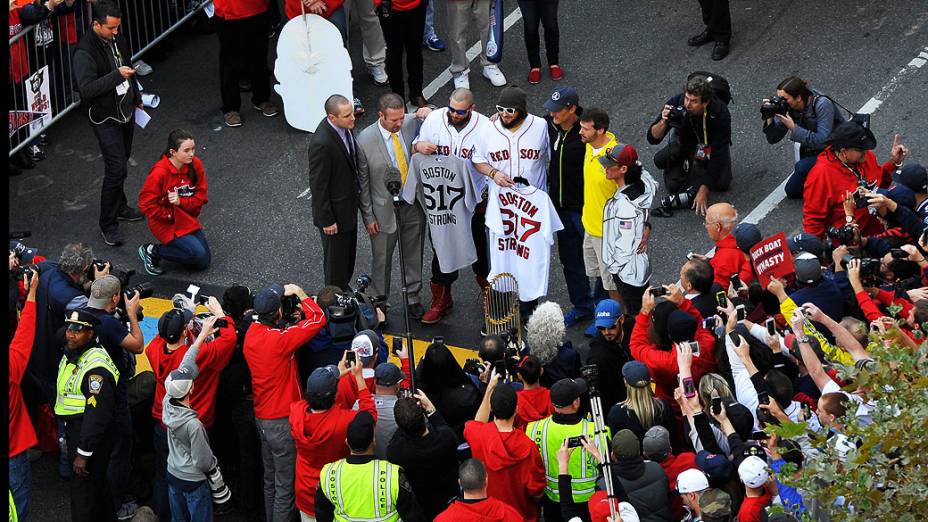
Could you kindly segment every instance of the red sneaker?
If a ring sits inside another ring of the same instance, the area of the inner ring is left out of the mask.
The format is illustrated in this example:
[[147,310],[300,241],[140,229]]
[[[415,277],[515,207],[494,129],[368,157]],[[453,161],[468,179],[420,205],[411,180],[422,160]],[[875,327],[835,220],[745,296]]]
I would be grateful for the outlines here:
[[528,75],[528,82],[531,84],[536,84],[540,83],[541,79],[541,74],[540,69],[531,69]]
[[565,74],[559,65],[551,65],[549,69],[552,80],[557,81],[561,80]]

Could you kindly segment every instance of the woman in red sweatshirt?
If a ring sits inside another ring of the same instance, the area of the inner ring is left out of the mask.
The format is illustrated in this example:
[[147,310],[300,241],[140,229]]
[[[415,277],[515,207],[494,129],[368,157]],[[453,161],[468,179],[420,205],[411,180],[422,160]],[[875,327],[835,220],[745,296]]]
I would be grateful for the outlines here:
[[183,129],[175,129],[170,133],[164,154],[151,170],[139,195],[139,208],[145,214],[151,232],[161,244],[147,243],[140,246],[138,252],[147,273],[154,276],[164,274],[164,269],[159,265],[162,259],[200,270],[208,268],[211,261],[211,253],[198,217],[207,201],[207,182],[202,162],[195,157],[196,147],[193,135]]

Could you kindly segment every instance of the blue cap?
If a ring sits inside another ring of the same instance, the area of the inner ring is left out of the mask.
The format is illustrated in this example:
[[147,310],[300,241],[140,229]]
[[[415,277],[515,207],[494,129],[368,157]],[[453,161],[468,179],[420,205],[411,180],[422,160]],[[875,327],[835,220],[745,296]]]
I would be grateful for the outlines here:
[[257,293],[254,299],[253,308],[257,314],[264,314],[279,309],[281,305],[281,299],[284,294],[284,288],[279,284],[275,283]]
[[915,193],[923,194],[928,192],[928,172],[924,166],[912,163],[896,170],[892,176],[894,182],[906,187]]
[[799,233],[787,239],[787,245],[793,255],[795,255],[799,252],[807,252],[811,253],[820,259],[824,259],[824,252],[825,246],[821,239],[814,235],[804,232]]
[[557,89],[551,94],[549,98],[544,104],[544,109],[549,112],[557,112],[571,105],[575,106],[579,104],[579,99],[577,91],[573,88],[564,86]]
[[712,454],[704,450],[697,453],[696,458],[696,465],[707,475],[709,479],[720,482],[724,482],[728,480],[732,472],[732,466],[729,460],[723,455]]
[[621,306],[617,301],[610,299],[604,299],[599,302],[595,309],[595,326],[598,328],[613,328],[622,315]]
[[333,395],[336,393],[340,372],[336,366],[332,365],[328,365],[322,367],[316,368],[307,379],[306,390],[306,395]]
[[750,254],[750,249],[752,248],[763,239],[762,233],[756,225],[757,224],[741,222],[735,227],[732,233],[735,237],[738,248],[744,252]]

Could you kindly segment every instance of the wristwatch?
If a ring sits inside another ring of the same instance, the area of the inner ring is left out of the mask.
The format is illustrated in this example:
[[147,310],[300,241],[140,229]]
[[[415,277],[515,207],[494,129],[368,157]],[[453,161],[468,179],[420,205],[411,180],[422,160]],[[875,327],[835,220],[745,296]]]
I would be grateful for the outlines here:
[[854,217],[850,215],[846,215],[845,217],[847,225],[853,223],[854,219]]
[[797,338],[797,340],[799,343],[803,343],[808,344],[810,341],[810,337],[806,335],[804,335],[802,336]]

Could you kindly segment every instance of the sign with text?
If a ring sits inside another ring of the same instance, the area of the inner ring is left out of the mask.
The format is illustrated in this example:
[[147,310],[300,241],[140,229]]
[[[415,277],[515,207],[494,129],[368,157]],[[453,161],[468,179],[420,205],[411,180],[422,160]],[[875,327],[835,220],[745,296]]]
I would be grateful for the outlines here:
[[751,249],[750,253],[754,268],[760,279],[760,282],[765,289],[772,277],[783,280],[785,284],[790,285],[795,277],[795,272],[792,255],[788,247],[784,231],[761,241]]
[[26,92],[26,101],[29,111],[35,114],[42,115],[30,122],[30,135],[35,136],[39,135],[52,118],[52,109],[50,101],[50,88],[49,67],[46,65],[29,77],[27,82],[28,88]]

